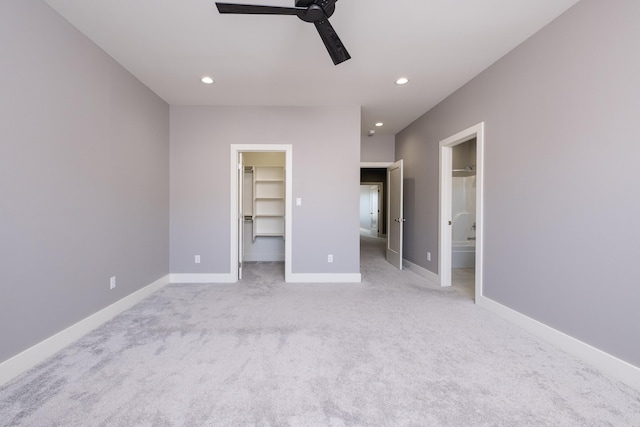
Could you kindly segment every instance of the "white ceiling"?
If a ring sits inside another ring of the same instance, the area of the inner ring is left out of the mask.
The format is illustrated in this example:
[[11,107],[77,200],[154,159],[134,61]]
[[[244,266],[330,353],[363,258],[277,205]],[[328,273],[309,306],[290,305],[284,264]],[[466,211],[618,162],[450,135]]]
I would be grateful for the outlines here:
[[[297,106],[362,105],[362,132],[366,133],[379,120],[385,125],[376,129],[378,134],[395,134],[570,7],[579,0],[339,0],[330,21],[353,59],[334,66],[314,26],[292,16],[222,15],[218,13],[213,0],[44,0],[170,105],[230,105]],[[226,2],[284,6],[293,6],[295,0],[225,0]],[[412,79],[408,85],[398,86],[393,83],[400,75]],[[203,75],[211,75],[217,83],[207,86],[199,81]]]

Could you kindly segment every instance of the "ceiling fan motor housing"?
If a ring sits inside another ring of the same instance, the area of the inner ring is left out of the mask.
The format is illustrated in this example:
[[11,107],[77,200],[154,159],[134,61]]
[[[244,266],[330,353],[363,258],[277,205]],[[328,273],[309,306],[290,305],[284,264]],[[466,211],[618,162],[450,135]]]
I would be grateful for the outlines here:
[[298,15],[300,19],[306,22],[315,22],[319,21],[325,17],[325,13],[321,7],[312,3],[303,14]]
[[307,8],[306,14],[299,16],[300,19],[307,22],[315,22],[320,20],[326,15],[327,18],[332,16],[335,9],[335,3],[332,3],[330,6],[323,9],[322,3],[318,0],[295,0],[295,6],[302,8]]

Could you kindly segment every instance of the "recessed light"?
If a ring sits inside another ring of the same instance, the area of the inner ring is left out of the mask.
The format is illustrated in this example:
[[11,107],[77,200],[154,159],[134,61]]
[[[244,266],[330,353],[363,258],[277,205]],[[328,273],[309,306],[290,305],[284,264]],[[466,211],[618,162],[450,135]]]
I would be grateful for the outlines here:
[[379,127],[383,126],[383,123],[382,122],[379,122],[375,123],[376,128],[377,127]]
[[398,85],[403,85],[408,83],[409,81],[409,79],[405,77],[400,77],[402,78],[399,78],[394,82]]
[[201,81],[205,84],[213,84],[214,82],[213,78],[212,78],[208,76],[204,76],[206,77],[202,77]]

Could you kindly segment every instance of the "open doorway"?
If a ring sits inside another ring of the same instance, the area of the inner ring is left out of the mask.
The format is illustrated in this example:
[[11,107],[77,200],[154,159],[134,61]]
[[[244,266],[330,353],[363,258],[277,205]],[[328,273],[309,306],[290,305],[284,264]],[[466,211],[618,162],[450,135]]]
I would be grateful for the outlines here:
[[[387,163],[377,163],[373,164],[361,164],[360,173],[360,182],[361,186],[360,201],[360,222],[361,250],[375,251],[377,256],[374,258],[386,263],[387,229],[388,201],[387,198]],[[378,215],[377,228],[377,236],[374,236],[372,232],[368,228],[370,223],[371,201],[370,191],[374,184],[379,191],[378,196],[378,208],[380,211]]]
[[454,283],[476,301],[482,296],[482,235],[483,169],[484,124],[480,123],[440,142],[440,234],[439,241],[440,263],[439,268],[440,282],[442,286],[450,286]]
[[[402,247],[403,226],[404,222],[403,213],[403,160],[392,163],[361,164],[361,185],[378,184],[382,186],[381,197],[377,198],[382,205],[378,219],[379,236],[381,235],[386,244],[386,260],[399,269],[403,268]],[[364,195],[361,191],[361,208],[365,208],[361,213],[361,233],[363,229],[362,222],[369,213],[365,210],[367,203],[363,203]]]
[[383,190],[384,182],[361,182],[360,187],[360,232],[373,237],[382,237],[382,225],[381,221],[383,217],[383,198],[384,194]]
[[291,237],[292,155],[292,145],[241,145],[231,144],[231,271],[237,281],[242,279],[246,267],[253,263],[279,263],[286,282],[291,275]]
[[285,242],[284,238],[285,208],[285,152],[242,152],[242,158],[243,169],[241,214],[244,218],[241,232],[242,240],[239,253],[240,268],[239,281],[248,275],[253,278],[260,264],[273,264],[271,270],[278,271],[284,280]]
[[[364,233],[369,233],[370,221],[369,217],[371,213],[371,203],[370,186],[376,185],[379,191],[378,198],[378,210],[380,210],[377,223],[378,237],[382,238],[386,238],[387,230],[387,217],[388,209],[387,190],[387,165],[383,167],[361,167],[360,172],[361,195],[360,202],[361,228]],[[363,191],[366,193],[363,198]],[[363,187],[368,188],[364,191]]]
[[473,138],[452,147],[452,192],[451,199],[452,203],[451,212],[452,223],[451,228],[452,241],[451,248],[452,285],[461,291],[471,299],[475,299],[475,270],[476,240],[476,157],[477,139]]

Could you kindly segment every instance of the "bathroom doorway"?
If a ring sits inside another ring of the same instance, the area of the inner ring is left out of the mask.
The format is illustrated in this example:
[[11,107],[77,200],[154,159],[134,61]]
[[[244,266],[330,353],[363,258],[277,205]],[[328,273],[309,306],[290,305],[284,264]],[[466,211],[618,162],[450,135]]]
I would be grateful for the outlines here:
[[440,229],[439,246],[440,259],[439,271],[441,286],[450,286],[454,284],[476,301],[482,296],[482,217],[484,124],[480,123],[440,142]]
[[452,219],[451,232],[451,250],[452,286],[461,291],[471,299],[475,297],[475,288],[476,222],[476,157],[477,139],[473,138],[452,147],[452,180],[451,215]]

